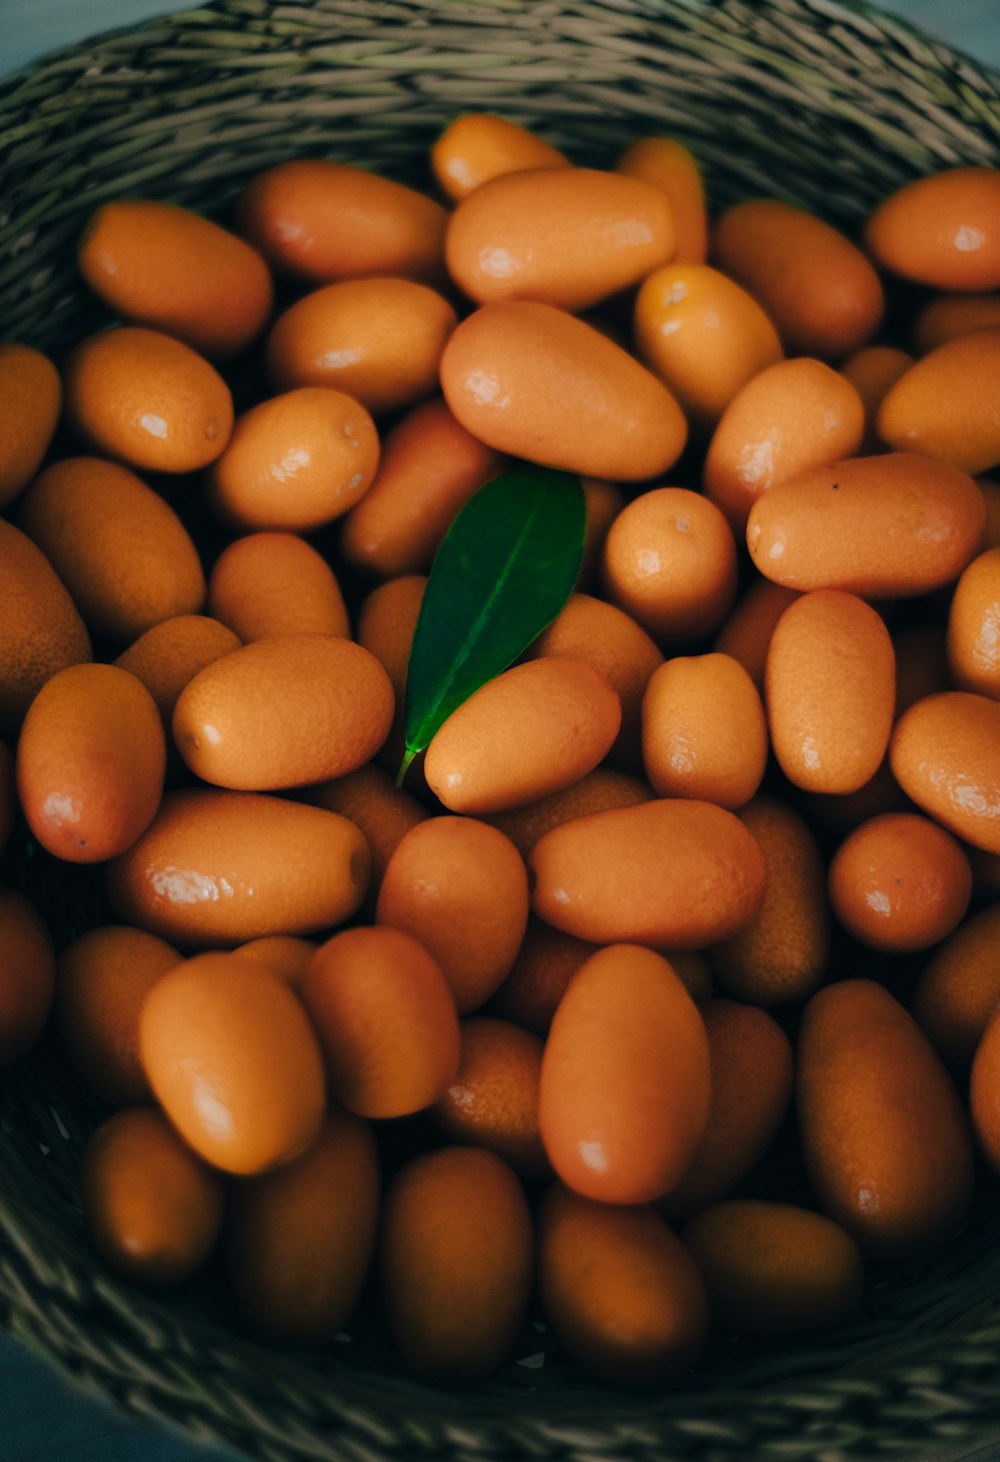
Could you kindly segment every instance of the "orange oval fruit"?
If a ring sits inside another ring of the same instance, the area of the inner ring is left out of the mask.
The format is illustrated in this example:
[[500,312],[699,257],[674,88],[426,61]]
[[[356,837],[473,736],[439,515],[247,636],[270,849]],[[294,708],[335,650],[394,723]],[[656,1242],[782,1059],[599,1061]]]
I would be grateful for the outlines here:
[[859,455],[873,455],[883,449],[876,429],[877,415],[882,402],[890,389],[914,362],[914,357],[895,347],[874,345],[864,347],[849,357],[840,367],[840,372],[857,391],[864,406],[864,431]]
[[992,905],[971,916],[940,944],[923,970],[913,993],[912,1014],[941,1057],[950,1067],[965,1071],[970,1067],[985,1029],[996,1010],[1000,1008],[1000,905]]
[[763,693],[767,652],[774,629],[784,611],[798,596],[797,591],[761,578],[755,578],[742,594],[721,626],[715,638],[713,647],[716,652],[726,654],[742,665],[759,691]]
[[56,967],[51,937],[43,921],[33,905],[25,896],[9,888],[0,889],[0,1067],[6,1066],[24,1055],[34,1044],[46,1023],[53,1001]]
[[744,667],[726,655],[714,653],[696,657],[674,657],[654,671],[648,682],[642,704],[643,763],[648,780],[659,797],[693,798],[734,810],[753,798],[763,776],[768,754],[768,736],[762,700]]
[[388,862],[406,833],[429,816],[427,809],[411,794],[395,786],[393,778],[380,767],[370,763],[346,775],[303,789],[300,794],[303,800],[347,818],[359,827],[369,845],[372,865],[368,898],[374,905]]
[[912,335],[914,349],[918,355],[925,355],[949,341],[974,330],[1000,325],[1000,298],[992,294],[974,295],[952,294],[937,296],[920,310],[913,324]]
[[686,264],[705,264],[708,245],[708,233],[705,190],[697,160],[689,150],[676,140],[668,137],[642,137],[626,149],[615,164],[616,171],[641,179],[662,189],[670,203],[674,221],[676,243],[672,262]]
[[436,1124],[451,1142],[487,1148],[505,1160],[522,1178],[540,1180],[552,1175],[539,1130],[539,1085],[544,1043],[535,1035],[507,1021],[484,1017],[470,1017],[460,1023],[461,1048],[458,1068],[447,1090],[440,1096],[430,1112]]
[[947,659],[953,685],[958,689],[1000,699],[1000,548],[992,548],[977,557],[965,568],[955,588],[949,612],[947,639]]
[[457,202],[493,178],[528,169],[567,168],[571,165],[562,153],[534,133],[501,117],[487,113],[470,113],[458,117],[447,126],[432,146],[430,157],[431,169],[439,187],[452,201]]
[[488,1011],[540,1036],[546,1036],[557,1008],[572,978],[585,961],[598,951],[598,946],[558,930],[530,914],[524,938],[512,968],[489,1002]]
[[240,957],[255,960],[287,983],[296,993],[300,993],[306,969],[319,946],[313,941],[290,935],[272,935],[248,941],[231,951]]
[[315,633],[348,637],[350,627],[343,596],[333,570],[317,550],[293,533],[265,532],[246,535],[227,546],[216,560],[209,579],[208,610],[245,644],[274,635]]
[[56,368],[44,354],[26,345],[7,343],[0,346],[0,397],[6,406],[0,424],[0,509],[5,509],[34,477],[48,449],[58,421],[62,403],[62,385]]
[[956,691],[928,697],[911,708],[898,720],[890,747],[891,770],[905,793],[924,811],[962,840],[991,853],[1000,853],[1000,703],[972,693]]
[[527,803],[507,811],[489,815],[484,820],[496,827],[510,839],[525,861],[541,836],[552,828],[594,812],[635,805],[652,799],[652,790],[645,782],[628,774],[602,766],[565,788],[535,802]]
[[135,676],[148,690],[159,710],[165,729],[169,732],[176,700],[192,678],[210,664],[240,648],[240,641],[232,631],[217,620],[206,616],[192,614],[179,616],[162,621],[135,640],[113,663]]
[[612,523],[625,506],[625,499],[620,489],[613,484],[594,478],[584,477],[581,481],[586,507],[586,525],[583,557],[576,587],[580,591],[588,591],[595,582],[605,540]]
[[1000,382],[1000,325],[971,331],[941,345],[910,367],[888,391],[879,409],[876,426],[879,436],[892,450],[921,453],[976,475],[1000,462],[1000,426],[995,417],[994,402]]
[[70,596],[43,553],[18,529],[0,518],[0,731],[16,731],[35,696],[46,682],[60,670],[91,659],[91,644],[86,628]]
[[908,279],[940,289],[963,291],[991,290],[1000,287],[1000,171],[982,167],[963,167],[944,170],[904,185],[879,206],[869,218],[865,229],[867,247],[881,266]]

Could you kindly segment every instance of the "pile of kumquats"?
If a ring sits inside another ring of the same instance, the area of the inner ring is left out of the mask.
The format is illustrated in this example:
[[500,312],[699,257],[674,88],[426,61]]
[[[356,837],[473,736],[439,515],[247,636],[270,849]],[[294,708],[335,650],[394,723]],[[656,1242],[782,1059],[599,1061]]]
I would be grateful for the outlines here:
[[[612,1382],[660,1382],[694,1363],[708,1334],[804,1334],[838,1322],[861,1302],[864,1263],[917,1255],[956,1234],[969,1207],[975,1169],[1000,1162],[1000,844],[1000,486],[979,475],[1000,462],[1000,171],[965,167],[914,181],[875,209],[859,243],[782,200],[745,201],[708,224],[697,162],[672,139],[639,139],[609,172],[579,167],[523,128],[487,115],[461,117],[434,144],[427,194],[343,163],[299,159],[251,180],[226,227],[167,203],[124,199],[98,207],[79,242],[80,271],[115,321],[51,361],[25,344],[0,346],[0,831],[9,844],[0,908],[0,1057],[20,1059],[47,1025],[109,1112],[83,1154],[82,1205],[95,1248],[120,1275],[157,1285],[189,1279],[211,1256],[250,1331],[273,1342],[315,1346],[333,1339],[374,1284],[405,1363],[434,1378],[482,1377],[508,1358],[529,1316],[543,1318],[570,1355]],[[524,653],[451,712],[399,785],[409,652],[432,562],[453,521],[487,484],[525,463],[581,479],[587,527],[577,591]],[[57,951],[38,911],[15,885],[28,837],[65,864],[103,864],[109,919]],[[813,1207],[738,1195],[793,1119]]]

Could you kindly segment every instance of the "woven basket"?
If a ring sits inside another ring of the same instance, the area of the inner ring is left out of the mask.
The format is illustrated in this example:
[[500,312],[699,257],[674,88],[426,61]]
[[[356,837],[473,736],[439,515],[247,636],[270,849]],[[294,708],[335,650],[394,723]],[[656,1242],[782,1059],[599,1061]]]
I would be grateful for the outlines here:
[[[1000,164],[1000,80],[892,19],[831,0],[540,0],[316,0],[309,4],[225,0],[69,50],[0,86],[0,333],[57,352],[101,319],[74,270],[74,242],[95,204],[124,194],[169,199],[218,213],[255,170],[293,155],[314,154],[354,161],[425,186],[428,143],[456,112],[489,108],[537,128],[574,158],[604,165],[633,137],[662,130],[687,139],[705,165],[714,205],[761,191],[805,204],[849,226],[892,187],[919,173],[958,163]],[[0,1316],[18,1338],[113,1403],[275,1462],[357,1462],[393,1458],[699,1459],[703,1462],[917,1456],[931,1444],[975,1442],[1000,1415],[1000,1212],[996,1192],[982,1193],[961,1237],[926,1260],[878,1271],[857,1317],[812,1343],[745,1345],[717,1342],[692,1374],[651,1394],[614,1391],[580,1374],[540,1325],[532,1326],[508,1367],[489,1384],[445,1390],[405,1377],[373,1307],[321,1354],[275,1353],[249,1342],[232,1318],[218,1277],[161,1297],[113,1278],[88,1245],[79,1208],[77,1173],[81,1142],[99,1114],[45,1041],[37,1053],[0,1078]],[[102,916],[97,877],[67,876],[22,840],[4,873],[39,900],[62,943]]]

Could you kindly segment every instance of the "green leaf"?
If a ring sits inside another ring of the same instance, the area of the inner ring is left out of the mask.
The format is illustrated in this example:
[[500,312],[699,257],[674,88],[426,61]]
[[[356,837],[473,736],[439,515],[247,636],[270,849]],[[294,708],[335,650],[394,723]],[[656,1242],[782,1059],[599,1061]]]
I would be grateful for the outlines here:
[[585,498],[579,480],[562,472],[524,468],[501,475],[482,488],[458,514],[436,556],[422,603],[408,664],[405,725],[406,751],[396,784],[400,785],[413,758],[425,748],[447,717],[484,684],[505,670],[560,612],[575,587],[582,558],[586,520]]

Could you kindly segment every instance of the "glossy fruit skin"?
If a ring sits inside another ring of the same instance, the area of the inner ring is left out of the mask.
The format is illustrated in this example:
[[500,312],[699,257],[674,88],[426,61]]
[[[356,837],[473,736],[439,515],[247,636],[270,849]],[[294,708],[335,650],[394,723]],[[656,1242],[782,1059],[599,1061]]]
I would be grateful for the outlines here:
[[377,765],[371,763],[341,777],[305,788],[300,794],[303,800],[346,817],[360,828],[370,848],[372,867],[368,898],[373,909],[386,868],[393,854],[405,835],[419,823],[427,820],[429,813],[422,803],[405,790],[395,786],[393,777]]
[[233,1185],[226,1215],[225,1251],[227,1266],[241,1314],[255,1332],[273,1343],[313,1346],[328,1342],[350,1320],[374,1252],[379,1206],[379,1166],[377,1149],[368,1123],[336,1108],[327,1111],[318,1137],[303,1155],[278,1169]]
[[183,958],[174,947],[150,933],[120,925],[108,925],[87,931],[64,950],[58,960],[54,1016],[60,1040],[80,1074],[112,1107],[120,1108],[153,1103],[153,1094],[141,1062],[139,1047],[139,1021],[144,1000],[157,981]]
[[298,159],[269,168],[252,179],[237,205],[238,227],[276,268],[313,283],[387,273],[415,279],[436,278],[443,268],[443,237],[448,215],[442,206],[419,192],[360,168],[324,160]]
[[1000,1171],[1000,1023],[994,1014],[987,1026],[977,1048],[972,1067],[969,1092],[970,1114],[977,1142],[993,1171]]
[[742,536],[752,504],[766,491],[810,469],[855,455],[860,448],[864,427],[864,409],[860,396],[850,382],[819,360],[799,357],[772,364],[753,377],[729,403],[713,434],[705,461],[703,480],[706,494],[725,514],[735,534]]
[[507,1021],[477,1016],[461,1021],[461,1051],[458,1069],[448,1089],[438,1098],[430,1114],[450,1142],[487,1148],[505,1160],[519,1176],[530,1181],[551,1178],[551,1169],[539,1131],[539,1085],[544,1043],[537,1036]]
[[981,473],[1000,462],[1000,427],[995,418],[995,397],[1000,384],[1000,325],[971,331],[941,345],[913,365],[887,393],[879,409],[876,425],[880,438],[895,451],[918,452],[973,474]]
[[640,481],[668,470],[683,450],[688,429],[679,406],[660,381],[623,350],[585,323],[545,303],[515,301],[482,306],[455,328],[441,360],[441,385],[450,410],[465,429],[492,448],[542,465],[615,481]]
[[556,929],[530,914],[523,941],[512,968],[487,1005],[488,1013],[511,1022],[539,1036],[546,1036],[557,1008],[570,981],[581,966],[598,950],[598,946]]
[[444,400],[436,398],[417,407],[392,428],[384,440],[378,473],[369,489],[345,519],[340,544],[348,561],[364,572],[383,579],[428,572],[436,552],[458,512],[483,485],[501,472],[502,458],[471,435],[454,419]]
[[586,167],[511,172],[482,184],[454,210],[445,235],[445,258],[451,277],[462,291],[479,305],[517,299],[538,301],[575,313],[587,310],[609,296],[636,284],[674,255],[675,237],[672,211],[664,191],[639,179]]
[[528,884],[524,865],[514,846],[496,829],[469,817],[433,817],[414,826],[399,843],[386,869],[377,904],[376,923],[403,930],[421,942],[441,966],[460,1014],[467,1014],[482,1005],[497,988],[510,969],[522,941],[528,916]]
[[967,1071],[971,1065],[981,1038],[993,1014],[1000,1006],[1000,906],[992,905],[969,917],[933,952],[918,981],[912,996],[912,1014],[946,1064],[957,1071]]
[[702,431],[710,431],[734,397],[754,375],[782,358],[783,352],[774,325],[757,302],[729,277],[706,265],[670,264],[647,276],[636,297],[633,331],[638,353],[673,392],[690,421]]
[[803,595],[785,610],[772,635],[765,668],[765,694],[772,749],[783,771],[795,785],[814,792],[850,793],[864,785],[875,773],[889,744],[895,697],[894,651],[883,619],[859,597],[834,590],[821,590]]
[[914,357],[895,347],[874,345],[864,347],[850,356],[840,367],[840,372],[857,391],[864,405],[865,423],[860,455],[869,456],[881,451],[882,445],[876,430],[877,415],[883,399],[894,384],[914,362]]
[[437,389],[438,369],[445,345],[456,325],[456,313],[445,298],[426,286],[403,278],[351,279],[326,286],[291,305],[277,320],[267,341],[267,373],[279,391],[300,387],[327,387],[347,394],[374,415],[406,409],[425,399]]
[[64,367],[65,408],[69,423],[91,448],[137,469],[167,473],[186,473],[208,466],[225,450],[233,428],[233,403],[228,387],[211,365],[189,347],[167,335],[139,327],[121,326],[88,337],[72,351]]
[[538,1231],[539,1287],[546,1316],[564,1345],[590,1372],[615,1384],[632,1386],[659,1383],[689,1368],[704,1346],[709,1318],[703,1282],[689,1252],[651,1206],[616,1207],[591,1201],[556,1183],[548,1192],[541,1208]]
[[890,196],[870,217],[865,229],[867,247],[881,266],[916,282],[944,290],[971,292],[1000,288],[1000,172],[994,169],[969,167],[946,170],[909,183]]
[[913,345],[917,355],[924,356],[948,341],[977,329],[1000,325],[1000,300],[992,294],[974,295],[952,294],[937,296],[921,309],[914,322],[912,332]]
[[581,481],[586,507],[586,525],[583,558],[576,588],[581,592],[588,592],[595,583],[604,544],[612,523],[625,506],[625,498],[621,490],[611,483],[585,476]]
[[728,1195],[755,1167],[772,1142],[788,1110],[792,1093],[793,1061],[790,1041],[776,1021],[762,1010],[725,999],[709,999],[698,1006],[708,1042],[711,1083],[711,1099],[706,1127],[691,1161],[680,1180],[657,1204],[661,1212],[674,1224]]
[[885,306],[880,279],[865,255],[838,230],[808,212],[771,198],[735,205],[720,216],[713,232],[713,251],[718,266],[752,294],[772,318],[789,353],[817,356],[825,360],[838,360],[864,345],[879,327]]
[[963,572],[956,586],[949,612],[947,646],[948,663],[953,684],[958,689],[1000,699],[1000,548],[993,548],[975,558]]
[[228,545],[216,560],[209,579],[208,610],[245,644],[274,635],[316,633],[348,637],[350,626],[341,590],[331,568],[317,550],[293,533],[264,532],[247,535]]
[[712,1317],[728,1332],[749,1335],[806,1335],[832,1327],[855,1310],[862,1296],[865,1272],[857,1245],[845,1230],[825,1216],[786,1203],[746,1200],[718,1203],[688,1222],[682,1234],[704,1276]]
[[88,633],[71,597],[42,552],[17,528],[0,518],[0,731],[16,731],[36,694],[53,675],[70,666],[91,660],[91,647]]
[[501,830],[514,844],[525,861],[538,840],[551,829],[590,813],[618,807],[633,806],[652,799],[653,793],[648,784],[636,777],[601,766],[571,785],[538,801],[524,804],[508,811],[489,815],[484,820]]
[[228,954],[208,952],[177,965],[155,984],[143,1007],[139,1024],[142,1062],[158,1102],[183,1138],[204,1160],[234,1175],[262,1173],[302,1154],[317,1137],[324,1112],[325,1086],[320,1050],[301,1005],[284,982],[260,964]]
[[729,656],[716,653],[701,656],[672,658],[652,673],[642,701],[643,760],[647,778],[659,798],[688,797],[736,810],[754,797],[763,775],[768,755],[768,736],[762,700],[745,669]]
[[18,742],[17,776],[20,801],[33,834],[48,851],[65,860],[80,863],[100,862],[126,852],[149,827],[161,803],[166,757],[164,730],[155,704],[146,688],[133,676],[114,666],[93,664],[69,667],[47,682],[31,705]]
[[459,1028],[452,995],[439,965],[416,939],[400,930],[383,926],[375,928],[356,927],[333,936],[314,955],[302,985],[302,998],[325,1056],[331,1095],[347,1109],[367,1118],[402,1117],[429,1107],[449,1088],[459,1065]]
[[553,1017],[542,1062],[539,1102],[540,1130],[548,1157],[561,1181],[583,1196],[608,1203],[646,1203],[672,1189],[685,1173],[704,1134],[708,1120],[711,1085],[708,1043],[699,1011],[669,963],[653,951],[629,944],[614,944],[596,953],[576,972]]
[[127,671],[141,681],[156,703],[166,730],[169,732],[176,700],[192,678],[210,664],[240,648],[240,640],[231,630],[217,620],[206,616],[193,614],[178,616],[158,623],[135,640],[114,662],[119,668]]
[[911,451],[844,461],[813,470],[763,495],[754,505],[748,519],[746,540],[754,565],[770,580],[802,591],[831,588],[879,598],[903,598],[923,594],[953,581],[979,550],[985,522],[985,504],[973,480],[958,469]]
[[925,812],[962,840],[988,852],[1000,854],[1000,703],[972,693],[956,691],[928,697],[907,711],[900,719],[894,731],[890,749],[891,770],[905,793]]
[[[535,876],[533,911],[555,927],[595,943],[633,942],[681,948],[701,948],[725,939],[747,925],[763,904],[765,875],[764,860],[756,841],[732,814],[709,803],[670,798],[594,814],[550,831],[536,844],[528,864]],[[671,868],[671,878],[663,878],[663,868]]]
[[878,1259],[901,1258],[925,1251],[952,1233],[965,1215],[972,1183],[972,1154],[967,1125],[957,1093],[929,1043],[910,1016],[884,988],[870,981],[853,979],[829,986],[813,996],[804,1013],[796,1051],[797,1099],[801,1143],[807,1171],[824,1210],[850,1233],[865,1254]]
[[761,578],[755,578],[741,596],[717,633],[713,646],[715,651],[728,655],[742,665],[759,691],[763,693],[767,652],[774,629],[785,610],[799,595],[797,591]]
[[188,683],[177,701],[173,717],[173,737],[189,768],[205,782],[235,790],[257,791],[302,786],[347,773],[366,763],[384,742],[393,717],[394,700],[389,679],[375,657],[350,640],[326,635],[287,635],[257,641],[211,663]]
[[236,947],[232,952],[239,957],[255,960],[287,983],[294,992],[300,993],[305,972],[318,947],[317,942],[290,935],[274,935],[252,940]]
[[25,1054],[34,1044],[46,1023],[53,1001],[56,967],[51,938],[41,917],[28,899],[12,889],[0,889],[0,1067],[5,1067]]
[[560,151],[530,131],[499,116],[480,113],[460,115],[444,129],[431,148],[430,161],[432,171],[440,189],[454,202],[458,202],[492,178],[528,169],[569,168],[571,163]]
[[415,1157],[396,1175],[385,1197],[380,1260],[382,1286],[390,1329],[409,1369],[441,1379],[476,1378],[492,1372],[512,1349],[525,1317],[532,1276],[533,1240],[531,1216],[515,1175],[500,1158],[480,1148],[452,1147]]
[[195,544],[171,507],[127,468],[94,458],[71,458],[49,466],[33,483],[21,502],[17,522],[51,562],[92,631],[97,635],[126,644],[167,618],[199,612],[205,602],[206,584]]
[[254,407],[237,419],[229,444],[208,475],[209,498],[220,517],[241,530],[310,532],[342,516],[359,501],[375,478],[380,452],[378,433],[367,409],[351,396],[319,384],[290,390]]
[[670,202],[674,220],[676,242],[672,262],[687,264],[705,264],[708,245],[708,230],[704,186],[696,159],[688,149],[674,139],[666,137],[645,137],[635,142],[621,155],[615,165],[615,170],[629,176],[639,178],[662,189]]
[[245,793],[195,789],[167,794],[150,829],[128,853],[108,866],[107,885],[111,904],[122,919],[184,945],[218,948],[277,933],[309,934],[341,923],[359,908],[367,887],[371,859],[363,835],[351,822],[332,813],[276,798]]
[[46,356],[29,346],[7,343],[0,346],[0,398],[6,404],[0,431],[0,509],[5,509],[34,477],[48,449],[59,417],[62,401],[62,385],[56,368]]
[[223,1217],[223,1186],[220,1176],[209,1168],[183,1143],[162,1113],[150,1107],[136,1107],[118,1113],[105,1121],[91,1136],[85,1149],[81,1179],[83,1208],[91,1240],[107,1263],[128,1279],[146,1284],[172,1284],[188,1278],[201,1267],[217,1240]]
[[200,215],[168,203],[134,199],[119,199],[98,207],[85,227],[79,246],[79,265],[88,284],[121,319],[174,335],[210,358],[224,360],[243,352],[263,329],[274,301],[270,272],[260,255],[242,240]]
[[736,549],[731,530],[719,509],[699,494],[684,488],[655,488],[635,498],[614,520],[605,542],[601,574],[605,595],[634,618],[658,642],[674,648],[686,648],[714,630],[725,617],[735,597],[737,582]]
[[968,860],[959,843],[933,821],[910,813],[889,814],[868,820],[852,832],[839,847],[829,868],[830,903],[838,920],[860,943],[892,953],[906,953],[932,946],[952,932],[966,913],[972,891],[972,875]]
[[603,675],[584,661],[559,657],[544,657],[514,666],[483,686],[449,716],[430,742],[424,766],[428,784],[445,806],[456,812],[476,815],[498,812],[544,797],[572,784],[594,769],[615,742],[621,723],[621,703]]
[[763,855],[766,871],[765,897],[758,913],[744,929],[711,949],[711,968],[729,994],[755,1005],[768,1006],[805,999],[822,981],[826,973],[830,938],[830,920],[823,860],[809,827],[792,807],[769,796],[757,796],[737,813],[742,824],[754,835]]

